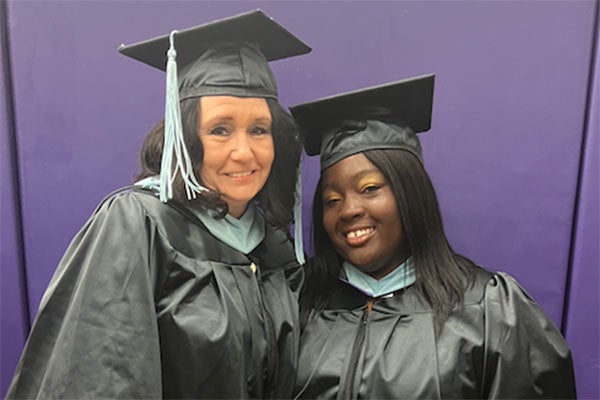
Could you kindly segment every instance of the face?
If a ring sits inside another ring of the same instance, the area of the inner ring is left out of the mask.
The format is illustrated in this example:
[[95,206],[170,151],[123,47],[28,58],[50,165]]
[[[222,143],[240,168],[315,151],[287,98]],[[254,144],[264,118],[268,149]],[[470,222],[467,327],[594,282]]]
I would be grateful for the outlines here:
[[401,223],[395,198],[391,188],[382,173],[362,154],[357,154],[341,160],[323,172],[323,225],[336,251],[347,261],[377,279],[382,278],[407,259],[404,247]]
[[269,176],[274,158],[274,147],[272,133],[272,119],[266,100],[261,98],[242,98],[227,96],[205,96],[200,99],[201,105],[199,132],[204,151],[204,155],[200,173],[201,180],[207,188],[221,192],[224,201],[228,204],[230,214],[238,219],[244,212],[248,204],[263,187]]

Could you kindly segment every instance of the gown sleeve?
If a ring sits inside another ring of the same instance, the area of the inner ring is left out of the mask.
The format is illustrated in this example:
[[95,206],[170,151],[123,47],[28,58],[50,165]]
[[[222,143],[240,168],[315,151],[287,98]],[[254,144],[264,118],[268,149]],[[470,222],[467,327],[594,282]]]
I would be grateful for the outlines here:
[[156,262],[152,247],[155,231],[141,206],[134,196],[123,193],[110,198],[103,203],[73,240],[62,259],[43,297],[33,326],[6,398],[49,399],[120,398],[162,398],[160,355],[153,291],[154,285],[149,263]]
[[552,322],[529,295],[513,278],[506,274],[500,273],[493,277],[487,285],[484,301],[485,313],[485,345],[483,390],[482,397],[492,399],[508,398],[512,399],[523,398],[548,398],[565,399],[576,398],[574,374],[570,351],[565,340]]

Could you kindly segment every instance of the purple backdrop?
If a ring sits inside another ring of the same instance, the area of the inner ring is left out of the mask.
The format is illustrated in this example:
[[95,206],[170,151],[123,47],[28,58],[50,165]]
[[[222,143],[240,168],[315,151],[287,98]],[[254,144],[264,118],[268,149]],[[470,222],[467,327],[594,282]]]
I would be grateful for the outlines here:
[[[21,262],[22,250],[19,232],[20,221],[17,210],[16,191],[16,178],[13,163],[16,159],[12,137],[12,122],[10,109],[9,84],[5,62],[7,58],[4,45],[5,41],[3,36],[0,40],[0,185],[2,189],[0,196],[0,340],[0,395],[3,395],[11,377],[26,336],[26,320],[23,293],[22,270],[23,266]],[[4,9],[0,3],[0,23],[4,23]]]
[[[30,307],[34,314],[44,289],[71,238],[106,193],[133,180],[141,138],[162,115],[164,74],[116,54],[117,46],[259,7],[315,48],[309,55],[272,64],[278,79],[282,102],[285,106],[327,95],[431,72],[437,73],[432,130],[422,136],[427,167],[437,188],[449,238],[457,250],[493,270],[504,270],[516,276],[559,326],[563,317],[573,222],[591,62],[596,1],[537,2],[406,2],[275,2],[43,1],[8,1],[21,174],[23,218]],[[597,250],[574,257],[571,294],[579,293],[570,306],[591,301],[599,290],[588,285],[589,295],[577,289],[599,267]],[[598,333],[589,334],[588,324],[571,310],[568,320],[569,337],[598,342]],[[317,174],[316,160],[308,160],[305,169],[305,223]],[[597,209],[597,176],[589,178],[581,199]],[[579,234],[577,244],[583,251],[597,245],[597,215],[590,228],[596,235]],[[588,367],[582,366],[579,385],[586,385]],[[592,144],[598,132],[588,131],[588,146]],[[586,168],[593,171],[593,152]],[[587,215],[582,202],[580,218]],[[590,393],[600,396],[596,387]]]
[[591,87],[587,133],[582,162],[581,186],[575,230],[572,262],[571,284],[566,323],[566,336],[571,346],[574,358],[576,373],[579,382],[578,394],[581,399],[598,399],[600,394],[600,304],[599,285],[600,281],[599,254],[600,235],[599,231],[600,221],[599,209],[600,187],[600,65],[598,58],[600,51],[600,34],[596,30],[596,56],[594,72]]

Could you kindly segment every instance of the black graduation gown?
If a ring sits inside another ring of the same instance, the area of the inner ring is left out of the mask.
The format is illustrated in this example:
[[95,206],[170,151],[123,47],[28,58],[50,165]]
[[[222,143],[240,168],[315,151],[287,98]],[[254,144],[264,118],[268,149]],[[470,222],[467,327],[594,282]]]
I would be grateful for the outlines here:
[[341,280],[328,307],[309,321],[302,334],[297,378],[295,390],[299,398],[425,399],[474,398],[575,398],[574,376],[570,351],[563,337],[538,306],[511,276],[502,273],[492,274],[484,270],[478,270],[475,285],[466,292],[464,305],[452,312],[437,340],[435,336],[432,310],[413,286],[397,292],[391,297],[370,298]]
[[175,203],[163,204],[151,192],[130,188],[107,197],[69,246],[41,302],[37,316],[6,398],[249,398],[288,397],[293,389],[299,335],[297,295],[304,273],[295,260],[292,246],[285,232],[267,226],[265,240],[249,255],[244,255],[215,238],[188,209]]

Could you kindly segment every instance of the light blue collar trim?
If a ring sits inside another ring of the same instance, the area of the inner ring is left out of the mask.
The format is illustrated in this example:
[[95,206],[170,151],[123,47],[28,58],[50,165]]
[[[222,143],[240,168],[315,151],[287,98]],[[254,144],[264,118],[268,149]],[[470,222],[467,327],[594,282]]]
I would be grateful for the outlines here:
[[[189,208],[201,221],[213,235],[226,244],[244,254],[248,254],[253,250],[264,240],[265,234],[265,222],[263,217],[253,204],[249,203],[246,212],[238,219],[237,219],[228,214],[222,219],[215,219],[213,211]],[[155,191],[160,189],[160,182],[158,176],[153,176],[134,183],[138,186]]]
[[383,278],[378,280],[363,272],[346,261],[343,262],[343,268],[346,274],[346,279],[340,278],[369,296],[374,297],[378,297],[386,295],[409,286],[415,282],[416,278],[412,261],[410,257],[407,260]]
[[253,250],[264,240],[265,234],[265,223],[263,217],[251,202],[245,212],[239,219],[237,219],[228,214],[222,219],[214,219],[214,211],[191,209],[213,235],[231,247],[245,254],[249,254]]

